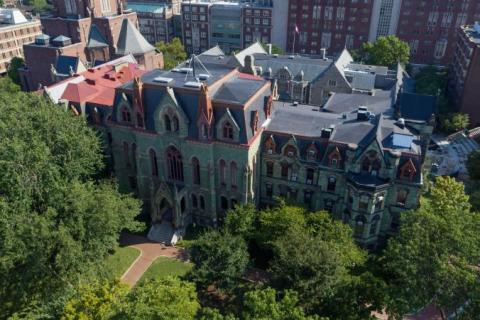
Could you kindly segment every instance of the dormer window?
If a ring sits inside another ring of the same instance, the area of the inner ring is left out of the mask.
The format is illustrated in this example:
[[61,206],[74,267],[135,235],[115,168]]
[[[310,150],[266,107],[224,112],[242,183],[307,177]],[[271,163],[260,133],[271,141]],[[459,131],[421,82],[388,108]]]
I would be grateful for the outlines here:
[[296,148],[294,146],[290,145],[289,145],[285,147],[284,154],[286,156],[292,158],[296,156]]
[[331,166],[336,167],[338,163],[338,159],[335,157],[333,157],[330,161]]
[[234,139],[233,128],[232,124],[228,121],[223,124],[222,133],[223,131],[223,138],[226,139],[232,140]]
[[273,137],[269,137],[266,141],[264,146],[267,154],[271,155],[274,154],[275,147],[275,143],[273,139]]
[[417,171],[415,166],[412,160],[410,158],[402,167],[400,170],[400,178],[405,179],[407,179],[411,181],[415,175]]
[[312,143],[307,150],[307,160],[311,161],[315,161],[317,156],[317,151],[316,147],[314,143]]
[[364,157],[361,164],[361,171],[364,173],[368,173],[372,175],[373,176],[377,176],[381,168],[381,160],[380,160],[376,151],[370,150]]
[[131,122],[131,117],[130,113],[127,109],[126,107],[122,107],[121,110],[122,121],[125,122]]

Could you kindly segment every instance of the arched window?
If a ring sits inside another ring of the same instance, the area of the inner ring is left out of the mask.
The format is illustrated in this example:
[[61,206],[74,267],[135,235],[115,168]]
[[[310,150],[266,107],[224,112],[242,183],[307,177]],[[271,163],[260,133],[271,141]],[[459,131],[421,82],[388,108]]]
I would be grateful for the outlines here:
[[224,139],[228,139],[233,140],[234,137],[233,132],[233,127],[231,123],[227,121],[223,124],[223,137]]
[[361,164],[361,171],[365,173],[369,173],[374,176],[378,175],[378,173],[381,168],[381,162],[379,158],[377,152],[376,152],[372,150],[367,153],[364,157]]
[[297,152],[297,151],[295,147],[291,145],[287,145],[284,150],[284,155],[288,157],[295,157]]
[[126,107],[122,107],[121,109],[122,121],[125,122],[131,122],[131,117],[130,113],[127,109]]
[[334,192],[336,188],[336,178],[334,176],[330,176],[329,178],[328,176],[327,191]]
[[200,208],[203,210],[205,210],[205,200],[203,196],[201,194],[200,197]]
[[137,125],[138,127],[142,127],[142,128],[144,127],[144,123],[142,114],[138,112],[137,113]]
[[222,185],[226,185],[226,163],[222,158],[219,163],[219,172],[220,182]]
[[182,213],[185,212],[186,208],[186,202],[184,197],[182,197],[180,203],[180,208]]
[[231,162],[230,168],[231,174],[231,186],[233,187],[237,187],[237,177],[238,175],[237,166],[235,162]]
[[360,215],[355,218],[355,230],[354,228],[355,237],[361,237],[363,236],[366,222],[366,218],[362,215]]
[[172,126],[171,121],[169,115],[165,114],[164,117],[165,130],[168,131],[172,131]]
[[269,137],[265,142],[264,146],[265,148],[266,153],[271,155],[275,153],[275,143],[273,139],[273,137]]
[[192,206],[193,208],[197,208],[198,206],[198,200],[196,195],[194,194],[191,195],[192,202]]
[[172,124],[171,122],[172,127],[172,131],[175,132],[179,131],[179,121],[177,116],[175,114],[172,118]]
[[369,234],[372,236],[377,234],[377,229],[379,224],[380,218],[377,214],[375,217],[373,217],[370,227],[370,228]]
[[172,146],[170,146],[167,150],[167,158],[168,174],[168,178],[171,180],[184,182],[183,167],[183,163],[181,154],[179,150]]
[[200,165],[199,160],[195,157],[193,158],[192,159],[192,176],[193,184],[199,185],[201,183],[200,176]]
[[274,171],[274,163],[270,161],[266,162],[266,176],[269,177],[273,177]]
[[137,146],[134,142],[132,145],[132,149],[131,151],[132,157],[133,169],[136,174],[137,171],[136,161],[137,155]]
[[150,149],[149,154],[150,157],[151,171],[152,176],[158,177],[158,165],[156,153],[153,149]]
[[208,137],[208,125],[206,124],[202,124],[201,127],[201,138],[203,139],[207,139]]
[[131,166],[129,150],[129,146],[127,142],[123,142],[123,152],[125,165],[129,168]]
[[228,210],[228,201],[226,197],[222,196],[220,198],[221,205],[221,209],[225,211]]

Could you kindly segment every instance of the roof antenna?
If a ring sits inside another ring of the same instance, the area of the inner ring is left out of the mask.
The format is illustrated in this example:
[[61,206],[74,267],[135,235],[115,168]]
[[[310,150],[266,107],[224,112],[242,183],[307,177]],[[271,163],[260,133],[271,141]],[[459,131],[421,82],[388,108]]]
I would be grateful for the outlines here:
[[[211,75],[211,73],[209,71],[201,61],[195,54],[192,54],[189,64],[191,68],[192,75],[196,82],[199,82],[199,79],[196,74],[195,63],[196,62],[198,62],[200,65],[206,72],[210,77]],[[190,73],[190,70],[189,70],[186,75],[185,80],[186,81]]]

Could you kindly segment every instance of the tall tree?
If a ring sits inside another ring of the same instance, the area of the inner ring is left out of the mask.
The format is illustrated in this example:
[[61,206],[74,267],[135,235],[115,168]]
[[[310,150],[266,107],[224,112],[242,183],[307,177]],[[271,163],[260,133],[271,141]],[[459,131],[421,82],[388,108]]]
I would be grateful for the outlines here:
[[399,317],[433,302],[442,312],[445,320],[448,310],[454,310],[471,299],[471,295],[477,285],[480,274],[477,266],[480,258],[480,236],[478,232],[480,225],[480,216],[475,213],[471,213],[468,199],[463,190],[463,185],[448,177],[439,177],[428,198],[422,203],[422,207],[415,211],[407,213],[402,216],[402,226],[398,235],[390,240],[383,256],[385,275],[388,285],[389,298],[387,303],[389,314]]
[[189,254],[191,261],[195,264],[189,276],[200,288],[204,289],[213,284],[219,288],[228,291],[233,289],[237,284],[239,280],[245,273],[249,261],[249,257],[245,240],[239,236],[233,236],[227,233],[222,233],[215,230],[204,232],[189,248]]
[[16,84],[19,85],[21,84],[20,79],[20,77],[18,73],[18,69],[24,67],[25,65],[24,59],[20,57],[15,57],[11,59],[11,60],[7,70],[8,77]]
[[156,47],[163,53],[164,65],[164,69],[168,70],[173,68],[182,62],[186,60],[187,56],[184,46],[179,38],[173,38],[168,44],[162,41],[156,44]]
[[95,182],[91,178],[102,165],[102,155],[98,138],[93,130],[87,126],[85,119],[76,117],[39,97],[23,93],[11,94],[0,92],[0,136],[2,140],[0,147],[0,298],[1,303],[0,318],[27,307],[33,303],[40,303],[70,287],[87,274],[94,275],[101,269],[103,259],[118,243],[119,232],[124,228],[137,228],[133,218],[139,213],[140,205],[136,199],[118,193],[116,185],[110,182]]
[[193,320],[195,316],[200,308],[194,284],[175,278],[169,278],[162,280],[155,279],[147,282],[143,282],[140,286],[135,288],[127,297],[126,301],[123,303],[122,310],[117,317],[120,319],[139,320],[168,320],[172,319]]
[[401,40],[395,36],[391,35],[386,37],[380,37],[373,43],[368,42],[363,44],[362,49],[362,56],[366,63],[376,65],[380,65],[390,67],[394,67],[398,63],[406,64],[409,62],[410,54],[410,49],[407,43]]
[[472,152],[469,156],[466,164],[470,179],[476,180],[480,180],[480,150],[475,150],[477,151]]
[[244,205],[239,204],[235,208],[228,211],[225,219],[223,228],[231,235],[237,235],[248,241],[250,239],[254,236],[255,229],[255,225],[257,213],[256,209],[253,204],[248,204]]

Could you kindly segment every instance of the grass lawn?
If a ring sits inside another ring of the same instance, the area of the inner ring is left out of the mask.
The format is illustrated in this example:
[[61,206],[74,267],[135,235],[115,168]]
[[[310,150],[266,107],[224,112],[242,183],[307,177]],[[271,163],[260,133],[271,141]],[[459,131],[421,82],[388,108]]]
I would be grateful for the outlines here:
[[144,274],[139,282],[146,281],[152,279],[161,279],[165,278],[169,276],[182,276],[186,274],[192,267],[192,263],[186,263],[172,258],[164,257],[158,257]]
[[120,278],[135,260],[140,254],[140,252],[138,249],[127,247],[120,247],[116,249],[115,253],[109,256],[106,260],[106,271],[114,277]]

